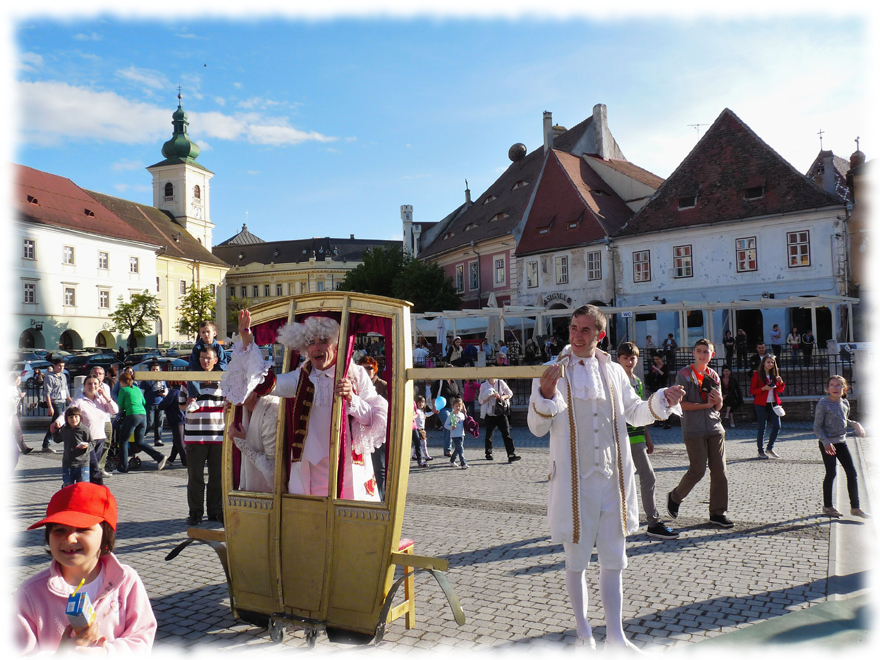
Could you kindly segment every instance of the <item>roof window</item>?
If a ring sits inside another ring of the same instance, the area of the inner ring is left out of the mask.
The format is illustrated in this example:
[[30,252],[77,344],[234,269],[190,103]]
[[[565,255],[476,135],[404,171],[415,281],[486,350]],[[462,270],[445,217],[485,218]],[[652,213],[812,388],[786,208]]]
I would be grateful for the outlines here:
[[749,200],[762,198],[764,195],[765,189],[764,185],[749,187],[744,190],[744,199]]
[[695,207],[697,202],[697,198],[696,194],[691,196],[679,197],[678,200],[678,209],[681,210]]
[[501,212],[499,213],[498,213],[490,219],[490,222],[492,222],[503,219],[510,217],[508,213]]
[[484,206],[486,204],[497,199],[497,196],[493,195],[491,195],[485,199],[483,203]]
[[38,199],[34,196],[28,195],[27,198],[28,202],[32,204],[39,205]]
[[87,209],[84,209],[84,214],[89,217],[95,217],[95,213],[89,209],[85,208]]
[[469,223],[464,229],[464,231],[468,231],[473,229],[477,227],[478,226],[474,223]]
[[445,234],[443,238],[444,238],[444,240],[448,239],[454,236],[454,233],[450,231]]
[[529,185],[529,182],[522,180],[516,182],[512,188],[512,190],[515,190],[526,186]]

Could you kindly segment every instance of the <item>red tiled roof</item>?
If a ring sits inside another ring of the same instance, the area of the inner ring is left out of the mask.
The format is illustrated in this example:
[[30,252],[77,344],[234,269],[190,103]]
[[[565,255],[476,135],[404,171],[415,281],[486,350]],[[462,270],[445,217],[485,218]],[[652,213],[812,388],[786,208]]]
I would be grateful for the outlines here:
[[633,179],[651,187],[657,190],[662,184],[664,179],[628,161],[619,159],[604,159],[598,156],[585,154],[584,157],[590,160],[607,166]]
[[104,236],[153,244],[157,244],[155,240],[135,229],[113,212],[67,178],[54,175],[14,163],[13,168],[15,179],[13,193],[20,215],[26,221],[81,231]]
[[516,251],[517,255],[531,254],[592,243],[616,232],[634,213],[625,203],[601,178],[584,159],[568,153],[554,149],[549,156],[530,212]]
[[[432,257],[470,244],[511,234],[522,218],[540,171],[544,158],[543,144],[517,163],[511,163],[502,175],[465,210],[458,215],[445,230],[419,252],[419,258]],[[591,116],[559,136],[554,137],[554,147],[562,151],[568,151],[573,148],[594,120]],[[519,180],[529,184],[514,189]],[[485,201],[494,196],[493,201]]]
[[[837,197],[824,191],[800,173],[760,138],[729,109],[725,109],[702,138],[646,205],[640,209],[618,235],[623,236],[668,229],[706,225],[719,222],[778,214],[837,205],[841,203]],[[764,185],[764,195],[755,199],[744,199],[745,188]],[[696,207],[678,210],[678,199],[697,194]]]

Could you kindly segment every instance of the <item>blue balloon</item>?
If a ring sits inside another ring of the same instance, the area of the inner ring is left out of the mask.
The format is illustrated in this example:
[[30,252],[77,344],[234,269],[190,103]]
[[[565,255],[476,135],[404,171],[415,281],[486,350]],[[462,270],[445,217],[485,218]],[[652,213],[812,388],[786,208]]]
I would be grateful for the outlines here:
[[445,408],[447,403],[445,398],[441,396],[440,396],[435,399],[435,408],[438,410]]

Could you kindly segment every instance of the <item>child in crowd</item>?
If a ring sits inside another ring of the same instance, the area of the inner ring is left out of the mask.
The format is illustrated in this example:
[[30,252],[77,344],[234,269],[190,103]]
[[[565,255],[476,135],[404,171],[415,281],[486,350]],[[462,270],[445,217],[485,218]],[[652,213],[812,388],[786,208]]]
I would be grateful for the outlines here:
[[418,395],[415,399],[414,424],[413,443],[416,456],[420,467],[426,467],[426,462],[434,459],[429,455],[427,445],[427,436],[425,428],[425,418],[434,415],[433,411],[426,409],[426,400],[424,396]]
[[202,371],[199,356],[203,347],[208,346],[213,347],[218,359],[217,365],[221,370],[225,370],[228,358],[225,352],[221,346],[216,340],[217,333],[215,324],[211,321],[202,321],[199,326],[199,338],[193,347],[189,361],[189,369],[193,371]]
[[821,399],[815,407],[814,433],[819,437],[819,446],[826,471],[823,483],[824,514],[838,519],[842,515],[832,504],[833,483],[836,475],[836,461],[840,462],[846,474],[847,487],[851,508],[851,515],[867,519],[871,515],[859,508],[859,499],[857,475],[851,455],[845,441],[846,428],[852,427],[858,436],[864,438],[866,434],[864,428],[857,422],[849,420],[850,403],[844,398],[849,387],[844,377],[839,375],[831,375],[826,386],[827,397]]
[[454,447],[450,460],[451,465],[456,465],[456,455],[460,460],[460,465],[462,469],[469,469],[463,453],[464,422],[466,417],[463,411],[464,406],[461,397],[454,397],[452,401],[452,409],[444,424],[444,428],[449,431]]
[[80,408],[76,406],[69,406],[64,413],[64,425],[60,426],[56,421],[51,424],[50,430],[56,443],[63,443],[62,471],[63,485],[65,487],[78,482],[90,482],[90,456],[94,445],[89,428],[82,424],[82,413]]
[[[131,567],[121,564],[113,553],[117,522],[117,505],[114,497],[106,487],[84,482],[68,486],[55,493],[48,504],[47,516],[27,529],[45,526],[45,540],[53,559],[49,568],[33,576],[20,586],[16,595],[17,607],[15,638],[22,652],[44,654],[76,650],[101,654],[148,654],[151,650],[157,626],[146,591],[138,575]],[[76,630],[69,622],[66,613],[68,598],[77,588],[88,595],[97,616],[91,625]]]
[[[661,520],[655,501],[655,475],[649,457],[654,448],[649,429],[645,427],[634,427],[627,425],[632,458],[639,480],[643,506],[647,521],[647,535],[654,538],[669,539],[678,538],[679,533],[666,526]],[[639,360],[639,349],[633,342],[623,342],[617,347],[617,362],[622,366],[639,398],[644,399],[644,387],[642,381],[632,373]]]

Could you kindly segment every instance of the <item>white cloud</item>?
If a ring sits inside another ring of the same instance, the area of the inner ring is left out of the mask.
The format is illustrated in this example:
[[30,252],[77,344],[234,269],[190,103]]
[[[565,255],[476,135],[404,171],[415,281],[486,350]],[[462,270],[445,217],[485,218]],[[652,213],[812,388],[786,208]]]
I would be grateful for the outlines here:
[[[136,144],[160,141],[169,138],[169,109],[127,99],[113,92],[101,92],[60,82],[18,82],[18,93],[21,100],[21,116],[29,119],[22,129],[21,137],[26,142],[45,145],[59,144],[67,140],[96,139],[125,144]],[[328,143],[339,139],[313,131],[305,131],[292,127],[286,117],[268,117],[256,112],[229,115],[219,112],[190,112],[189,119],[191,130],[197,127],[198,144],[204,150],[211,148],[208,139],[245,140],[253,144],[281,146],[298,144],[309,141]]]
[[177,38],[194,39],[199,39],[198,35],[191,33],[178,33],[175,35]]
[[140,193],[152,192],[152,187],[144,185],[135,185],[120,183],[114,185],[114,187],[118,192],[123,193],[129,192]]
[[329,153],[337,153],[335,154],[341,153],[341,151],[333,148],[331,147],[329,147],[325,150]]
[[346,137],[345,140],[347,142],[352,142],[357,141],[358,138],[356,137]]
[[242,83],[236,82],[232,84],[236,89],[240,89],[243,87]]
[[251,175],[260,175],[261,173],[260,171],[252,170],[247,170],[247,173]]
[[138,68],[132,65],[126,69],[122,69],[116,72],[117,76],[145,86],[150,90],[157,89],[164,89],[170,87],[167,79],[159,72],[147,69]]
[[25,53],[20,53],[18,56],[17,68],[21,70],[31,72],[35,72],[43,66],[43,57],[36,53],[29,52]]
[[263,100],[259,97],[255,97],[241,101],[237,104],[239,108],[248,109],[252,109],[263,104]]
[[89,34],[79,33],[74,36],[74,39],[81,41],[98,41],[102,40],[102,36],[94,32]]
[[116,171],[124,171],[139,170],[145,167],[142,162],[136,160],[122,159],[111,165],[111,170]]
[[226,100],[222,97],[214,97],[214,102],[224,108],[226,104]]

